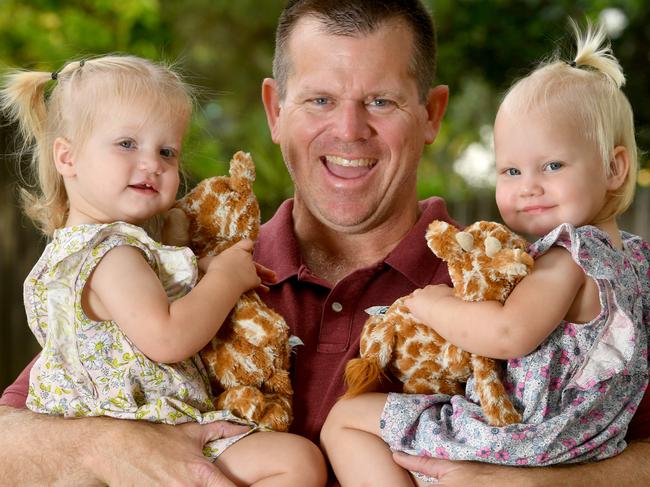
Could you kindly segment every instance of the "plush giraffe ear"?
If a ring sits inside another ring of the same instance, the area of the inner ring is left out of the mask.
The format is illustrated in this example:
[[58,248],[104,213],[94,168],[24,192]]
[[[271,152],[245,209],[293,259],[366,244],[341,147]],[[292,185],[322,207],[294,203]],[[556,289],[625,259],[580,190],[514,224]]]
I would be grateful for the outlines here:
[[444,261],[449,261],[454,256],[459,254],[461,250],[455,238],[458,229],[452,225],[444,221],[434,220],[429,225],[426,234],[426,239],[429,247],[435,255]]
[[249,153],[246,153],[242,151],[239,151],[231,158],[229,174],[233,180],[246,180],[252,182],[255,180],[255,167],[252,159]]

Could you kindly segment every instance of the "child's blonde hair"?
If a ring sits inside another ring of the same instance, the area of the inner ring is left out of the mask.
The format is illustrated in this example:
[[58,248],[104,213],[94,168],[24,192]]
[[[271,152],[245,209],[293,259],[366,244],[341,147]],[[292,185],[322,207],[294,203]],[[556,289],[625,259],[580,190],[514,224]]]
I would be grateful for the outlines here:
[[[67,218],[68,200],[62,178],[55,168],[53,156],[53,143],[57,137],[63,137],[72,142],[75,149],[81,146],[92,131],[103,102],[119,99],[121,103],[141,107],[143,101],[156,115],[188,123],[193,103],[190,89],[170,67],[131,55],[109,55],[86,60],[68,62],[60,71],[52,73],[20,70],[9,73],[0,92],[0,105],[11,121],[17,121],[23,144],[20,153],[30,152],[32,157],[29,171],[22,175],[30,190],[23,188],[21,192],[23,208],[27,214],[45,234],[51,235],[54,230],[63,226]],[[50,82],[55,83],[49,91]]]
[[626,210],[633,200],[636,184],[638,163],[632,110],[629,101],[621,89],[626,81],[621,66],[614,56],[602,24],[594,27],[590,22],[583,33],[574,21],[570,20],[576,39],[576,54],[572,61],[563,61],[557,52],[552,59],[542,62],[532,73],[518,81],[507,92],[502,104],[508,111],[526,111],[537,107],[554,112],[560,111],[573,119],[587,138],[597,144],[607,176],[611,174],[611,163],[615,146],[623,146],[627,150],[630,164],[626,180],[618,190],[609,194],[604,210],[598,216],[599,222],[617,216]]

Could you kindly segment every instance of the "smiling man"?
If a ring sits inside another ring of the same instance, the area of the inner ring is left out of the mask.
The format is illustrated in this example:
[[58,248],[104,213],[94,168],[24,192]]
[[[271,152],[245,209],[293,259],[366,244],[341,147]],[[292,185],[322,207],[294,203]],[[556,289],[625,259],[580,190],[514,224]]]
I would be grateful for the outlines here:
[[[255,256],[262,264],[272,266],[280,279],[264,298],[285,316],[294,333],[306,344],[298,348],[294,360],[295,411],[294,429],[315,441],[329,409],[344,391],[343,372],[346,362],[358,354],[358,338],[367,316],[365,309],[377,305],[387,305],[415,288],[434,282],[449,282],[446,270],[425,245],[424,230],[432,219],[449,220],[442,200],[435,198],[418,204],[416,192],[417,168],[425,145],[434,142],[447,104],[448,89],[444,86],[432,88],[435,57],[434,32],[427,13],[418,2],[360,2],[302,1],[286,7],[277,32],[274,77],[263,82],[263,99],[273,140],[278,143],[295,186],[295,194],[262,229]],[[346,17],[344,24],[335,20]]]

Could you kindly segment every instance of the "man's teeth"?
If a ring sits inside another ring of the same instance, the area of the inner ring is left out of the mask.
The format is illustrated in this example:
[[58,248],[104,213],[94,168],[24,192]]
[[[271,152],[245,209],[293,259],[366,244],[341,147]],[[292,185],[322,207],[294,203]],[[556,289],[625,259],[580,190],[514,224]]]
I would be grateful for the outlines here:
[[372,167],[375,163],[374,159],[365,158],[355,159],[346,159],[341,157],[335,156],[327,156],[327,161],[333,164],[341,166],[350,167]]

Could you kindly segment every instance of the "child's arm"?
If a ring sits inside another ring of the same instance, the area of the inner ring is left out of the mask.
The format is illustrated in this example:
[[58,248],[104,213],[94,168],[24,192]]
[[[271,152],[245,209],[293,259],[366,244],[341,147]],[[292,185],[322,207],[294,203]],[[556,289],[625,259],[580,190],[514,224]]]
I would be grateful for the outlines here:
[[589,279],[564,248],[554,247],[535,261],[535,268],[514,289],[503,305],[497,301],[467,302],[452,295],[452,289],[445,286],[430,286],[418,291],[406,303],[415,317],[434,330],[451,343],[471,353],[499,359],[507,359],[525,355],[533,351],[556,327],[564,319],[581,289]]
[[102,259],[89,279],[84,290],[84,308],[91,319],[100,320],[113,320],[136,346],[152,360],[167,363],[178,362],[198,352],[215,334],[242,293],[258,286],[261,282],[251,255],[252,241],[242,241],[213,258],[202,261],[206,273],[196,286],[186,295],[170,304],[160,281],[139,250],[129,246],[121,246],[111,250]]

